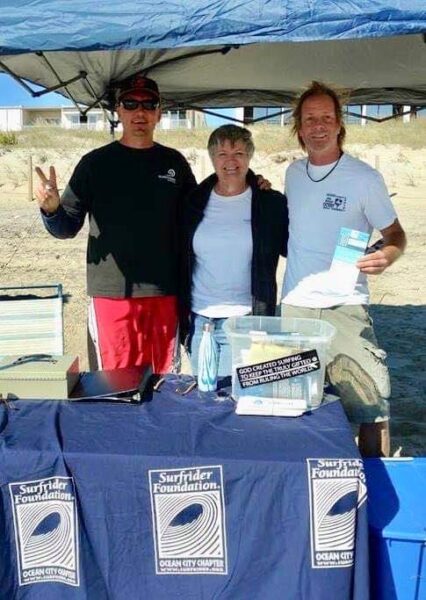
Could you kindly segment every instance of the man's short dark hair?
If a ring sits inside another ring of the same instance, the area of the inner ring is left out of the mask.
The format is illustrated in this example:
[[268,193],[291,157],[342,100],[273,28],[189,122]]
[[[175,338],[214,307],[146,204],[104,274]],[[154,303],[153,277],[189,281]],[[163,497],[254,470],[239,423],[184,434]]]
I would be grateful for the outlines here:
[[213,158],[213,154],[215,149],[227,141],[233,146],[238,142],[244,143],[249,158],[251,159],[254,153],[254,145],[251,132],[247,129],[236,125],[228,124],[230,125],[224,125],[214,130],[211,134],[209,138],[207,147],[210,157]]
[[341,99],[336,91],[332,88],[321,82],[313,81],[308,89],[303,92],[298,99],[292,114],[293,120],[292,133],[297,136],[300,146],[305,150],[305,145],[299,133],[302,125],[302,108],[303,104],[308,98],[318,96],[328,96],[333,102],[337,121],[340,127],[340,131],[337,137],[338,146],[341,151],[343,148],[343,143],[346,135],[346,131],[343,119],[343,112]]

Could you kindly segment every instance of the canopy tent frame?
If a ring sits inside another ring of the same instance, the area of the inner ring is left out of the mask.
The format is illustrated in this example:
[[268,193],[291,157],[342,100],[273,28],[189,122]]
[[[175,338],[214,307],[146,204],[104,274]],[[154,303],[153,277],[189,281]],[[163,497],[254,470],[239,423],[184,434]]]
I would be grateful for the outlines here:
[[[98,107],[103,110],[110,125],[112,135],[118,123],[114,117],[115,113],[115,93],[121,81],[112,81],[106,90],[101,96],[97,97],[88,77],[88,72],[81,70],[79,74],[63,81],[42,51],[34,53],[43,59],[58,82],[40,90],[34,90],[27,81],[11,70],[0,59],[0,68],[9,75],[29,93],[34,99],[52,92],[63,90],[67,91],[67,96],[80,114],[80,123],[87,123],[87,114],[91,109]],[[268,115],[256,118],[242,119],[221,114],[207,108],[201,108],[194,105],[168,101],[167,108],[179,110],[194,110],[229,121],[245,125],[259,123],[275,117],[288,115],[292,112],[292,108],[284,108]],[[148,76],[153,69],[181,60],[193,57],[217,53],[226,54],[232,49],[238,49],[239,45],[235,45],[209,51],[195,52],[165,60],[149,66],[136,72]],[[90,88],[95,98],[89,105],[83,106],[74,98],[67,86],[81,80]],[[380,118],[353,112],[348,110],[345,114],[361,119],[377,123],[381,123],[412,114],[413,108],[417,112],[424,110],[426,106],[416,105],[410,105],[410,110]],[[104,106],[101,101],[108,97],[108,109]]]
[[[87,113],[96,106],[102,109],[105,113],[110,124],[112,134],[118,122],[115,118],[114,120],[116,91],[119,87],[122,80],[115,81],[111,81],[107,88],[102,95],[97,96],[95,91],[89,80],[87,71],[80,70],[79,74],[63,81],[53,66],[49,61],[44,52],[38,51],[34,53],[42,59],[58,82],[39,90],[34,90],[25,79],[21,77],[0,60],[0,69],[9,75],[29,93],[33,98],[37,98],[52,92],[57,92],[61,90],[65,90],[68,97],[80,114],[80,123],[87,123]],[[148,76],[151,70],[171,64],[177,61],[206,55],[219,53],[225,55],[232,49],[238,49],[238,45],[229,45],[217,49],[189,52],[183,55],[160,61],[130,75],[141,74]],[[68,88],[69,85],[82,80],[90,88],[94,96],[95,100],[86,106],[82,106],[74,97]],[[183,107],[177,103],[169,102],[169,107],[179,109],[192,109],[202,112],[206,112],[203,108],[187,106]],[[102,103],[103,99],[107,99],[107,108]],[[229,119],[238,122],[243,122],[239,119]]]

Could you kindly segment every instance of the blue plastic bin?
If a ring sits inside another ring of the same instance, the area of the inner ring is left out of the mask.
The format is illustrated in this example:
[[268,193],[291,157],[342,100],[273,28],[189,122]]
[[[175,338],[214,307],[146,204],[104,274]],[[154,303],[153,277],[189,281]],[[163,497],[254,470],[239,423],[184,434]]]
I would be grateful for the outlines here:
[[371,600],[426,600],[426,458],[368,459],[364,460],[368,491],[368,510],[370,545]]

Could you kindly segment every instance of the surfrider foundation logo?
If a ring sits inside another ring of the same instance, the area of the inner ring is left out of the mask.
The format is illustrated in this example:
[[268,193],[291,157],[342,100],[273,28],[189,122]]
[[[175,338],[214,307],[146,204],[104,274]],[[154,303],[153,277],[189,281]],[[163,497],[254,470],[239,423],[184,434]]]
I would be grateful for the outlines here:
[[156,574],[179,574],[183,575],[200,574],[212,574],[223,575],[227,573],[226,533],[222,466],[199,466],[201,467],[149,471],[156,567]]
[[362,461],[358,459],[307,459],[310,494],[311,538],[311,563],[313,568],[351,567],[354,562],[354,554],[357,510],[366,501],[367,491]]
[[346,197],[340,196],[334,194],[328,193],[323,203],[323,208],[329,210],[344,212],[346,209]]
[[24,585],[42,582],[59,582],[75,586],[79,586],[78,530],[74,483],[72,477],[56,477],[8,484],[12,503],[19,576],[19,584]]

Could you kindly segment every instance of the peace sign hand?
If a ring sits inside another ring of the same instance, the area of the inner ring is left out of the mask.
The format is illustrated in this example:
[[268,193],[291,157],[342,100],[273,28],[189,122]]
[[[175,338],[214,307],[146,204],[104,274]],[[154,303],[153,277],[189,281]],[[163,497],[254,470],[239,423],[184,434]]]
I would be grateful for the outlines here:
[[35,192],[40,208],[47,213],[53,213],[57,211],[60,201],[59,193],[58,192],[55,168],[52,166],[49,167],[49,176],[48,178],[38,166],[35,170],[40,180]]

